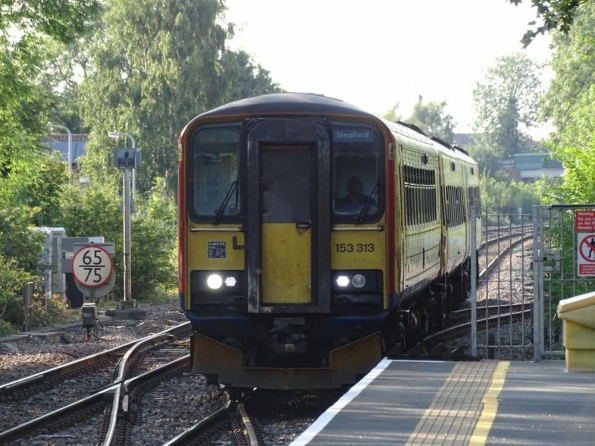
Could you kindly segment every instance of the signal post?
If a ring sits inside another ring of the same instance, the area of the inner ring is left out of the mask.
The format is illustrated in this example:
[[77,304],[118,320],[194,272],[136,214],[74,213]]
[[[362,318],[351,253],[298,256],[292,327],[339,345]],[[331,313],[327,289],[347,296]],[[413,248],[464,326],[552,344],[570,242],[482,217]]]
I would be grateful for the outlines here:
[[[115,310],[110,310],[106,311],[106,316],[114,317],[116,320],[129,319],[142,319],[147,317],[146,311],[138,308],[136,301],[131,296],[131,210],[133,206],[133,201],[131,198],[131,189],[130,185],[131,175],[135,168],[140,165],[141,159],[141,153],[140,148],[134,147],[130,149],[124,148],[117,148],[113,149],[113,165],[123,170],[123,198],[122,202],[123,220],[123,239],[124,281],[124,295],[118,306]],[[125,134],[118,134],[116,136],[124,136]]]

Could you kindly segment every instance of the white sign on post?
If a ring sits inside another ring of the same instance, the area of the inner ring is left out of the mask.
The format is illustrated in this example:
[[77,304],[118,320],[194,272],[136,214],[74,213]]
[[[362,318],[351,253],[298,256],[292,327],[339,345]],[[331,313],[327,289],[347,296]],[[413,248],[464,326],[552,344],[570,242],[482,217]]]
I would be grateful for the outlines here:
[[96,288],[100,287],[108,282],[113,272],[113,261],[109,253],[103,247],[92,245],[87,245],[78,250],[74,255],[72,261],[72,270],[74,277],[77,282],[85,287],[92,288]]

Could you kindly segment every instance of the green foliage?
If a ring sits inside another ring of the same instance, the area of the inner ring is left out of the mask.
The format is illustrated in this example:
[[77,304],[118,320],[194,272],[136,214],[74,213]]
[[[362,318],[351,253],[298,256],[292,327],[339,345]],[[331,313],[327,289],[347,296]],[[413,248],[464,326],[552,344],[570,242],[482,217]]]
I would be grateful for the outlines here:
[[71,309],[67,300],[55,294],[46,304],[44,299],[34,297],[33,304],[30,312],[31,316],[30,320],[32,328],[39,327],[51,327],[69,322],[73,320],[81,321],[80,309]]
[[[226,41],[233,36],[233,27],[222,23],[224,6],[221,0],[199,0],[191,2],[143,0],[135,2],[124,0],[110,0],[107,4],[103,27],[95,36],[89,48],[90,67],[80,89],[81,112],[85,122],[101,140],[87,147],[92,160],[88,164],[88,168],[103,169],[95,161],[109,159],[114,142],[108,144],[103,140],[108,131],[115,130],[134,135],[138,147],[142,148],[142,163],[137,173],[137,187],[140,192],[150,190],[156,178],[163,177],[171,190],[176,188],[178,155],[175,149],[179,133],[188,121],[200,113],[234,99],[279,90],[270,79],[267,71],[252,63],[249,56],[244,52],[234,53],[226,49]],[[129,143],[125,138],[114,143],[120,148]],[[94,150],[108,152],[107,156],[93,154]]]
[[0,0],[0,7],[0,31],[5,32],[10,29],[14,34],[24,33],[29,34],[42,34],[64,42],[68,42],[85,33],[90,23],[99,12],[101,2],[97,0],[71,0],[67,2],[59,0],[28,0],[22,1]]
[[560,146],[554,146],[554,156],[561,161],[564,167],[564,181],[557,190],[559,196],[564,203],[572,204],[595,203],[595,122],[593,118],[595,111],[595,82],[580,98],[570,114],[570,120],[564,131],[559,134]]
[[[132,294],[136,300],[145,300],[154,298],[159,288],[166,290],[173,288],[176,282],[176,262],[175,251],[177,220],[175,203],[172,196],[168,196],[163,180],[159,179],[156,186],[145,194],[138,194],[135,200],[135,212],[132,216],[131,229],[131,266]],[[114,243],[116,253],[113,259],[117,280],[112,293],[117,301],[123,296],[123,215],[120,208],[121,196],[119,186],[121,179],[113,171],[110,176],[105,177],[103,182],[92,181],[86,189],[72,187],[64,194],[62,215],[60,221],[70,237],[103,236],[106,242]]]
[[33,227],[45,225],[59,211],[60,205],[58,196],[61,192],[60,183],[64,181],[60,174],[64,175],[64,166],[56,162],[53,158],[42,152],[36,152],[29,154],[29,162],[23,162],[13,163],[11,170],[5,177],[0,177],[0,254],[9,259],[15,259],[19,268],[31,273],[37,273],[39,269],[39,258],[42,234],[33,232]]
[[[579,6],[590,0],[531,0],[531,3],[537,11],[537,17],[541,19],[543,23],[532,30],[528,30],[523,36],[522,41],[525,47],[529,45],[537,35],[554,30],[558,30],[565,34],[569,33]],[[517,5],[523,0],[507,0],[512,4]],[[536,21],[532,21],[528,25],[532,26],[536,25]]]
[[581,6],[577,12],[576,20],[568,34],[555,33],[553,37],[553,48],[551,65],[555,73],[548,90],[543,99],[542,110],[544,117],[552,119],[554,125],[559,132],[564,133],[567,126],[573,121],[572,113],[579,103],[579,98],[584,95],[595,81],[595,2],[590,2]]
[[[123,278],[123,234],[122,230],[123,226],[122,214],[120,210],[121,197],[119,190],[116,176],[112,174],[112,176],[104,178],[104,182],[91,181],[86,189],[73,186],[66,189],[62,199],[62,213],[60,217],[61,226],[65,228],[66,234],[71,237],[103,236],[106,242],[115,243],[116,254],[113,259],[115,272],[119,278]],[[114,291],[117,295],[122,295],[121,280],[116,283]]]
[[483,213],[488,215],[491,224],[501,223],[506,224],[510,222],[509,218],[511,218],[513,223],[520,223],[520,217],[514,217],[504,218],[497,222],[493,219],[497,215],[518,215],[520,208],[522,214],[532,214],[532,206],[541,204],[541,200],[543,191],[542,180],[535,183],[527,183],[512,181],[501,181],[484,174],[481,178],[480,185],[481,200]]
[[168,291],[175,288],[177,281],[177,254],[176,250],[177,228],[177,210],[173,197],[167,195],[164,181],[159,179],[156,185],[150,192],[148,199],[138,201],[139,210],[132,222],[132,296],[141,296],[143,300],[154,300],[160,291]]
[[474,145],[468,148],[471,154],[478,162],[481,170],[486,170],[493,177],[500,168],[500,161],[514,154],[530,152],[532,149],[527,131],[537,123],[539,99],[541,95],[541,82],[539,76],[541,68],[521,53],[517,53],[497,59],[496,66],[487,70],[485,82],[477,84],[473,92],[474,106],[476,112]]
[[270,72],[261,67],[259,64],[255,65],[253,64],[251,56],[243,51],[236,52],[226,51],[222,57],[222,63],[223,71],[226,75],[230,84],[226,101],[233,101],[258,95],[283,91],[270,77]]
[[444,101],[440,103],[432,102],[424,105],[422,100],[421,94],[417,103],[414,107],[412,115],[405,121],[415,125],[423,131],[429,136],[435,136],[443,140],[448,143],[453,143],[454,135],[454,125],[452,115],[444,115],[444,109],[446,105]]
[[396,103],[392,108],[382,115],[382,117],[390,121],[397,122],[402,120],[402,115],[398,112],[400,105],[399,103]]
[[24,311],[22,303],[22,288],[25,283],[34,281],[35,277],[18,266],[17,260],[10,260],[0,253],[0,322],[4,320],[4,323],[0,323],[0,332],[5,331],[11,332],[11,327],[22,326],[24,318]]

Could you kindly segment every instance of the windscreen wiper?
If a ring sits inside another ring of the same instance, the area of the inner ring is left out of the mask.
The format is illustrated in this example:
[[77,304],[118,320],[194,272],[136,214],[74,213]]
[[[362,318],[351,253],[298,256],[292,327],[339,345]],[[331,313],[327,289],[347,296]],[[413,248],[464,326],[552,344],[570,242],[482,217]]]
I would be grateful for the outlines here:
[[237,201],[237,194],[239,179],[237,179],[231,183],[223,199],[221,204],[217,210],[212,223],[213,225],[217,225],[221,219],[229,201],[233,193],[236,192],[236,203]]
[[[354,218],[354,223],[357,224],[363,223],[362,222],[365,216],[368,212],[372,204],[368,203],[367,205],[366,203]],[[380,179],[378,179],[374,187],[369,196],[369,198],[377,200],[376,201],[378,206],[378,200],[373,197],[378,195],[378,192],[380,183]]]

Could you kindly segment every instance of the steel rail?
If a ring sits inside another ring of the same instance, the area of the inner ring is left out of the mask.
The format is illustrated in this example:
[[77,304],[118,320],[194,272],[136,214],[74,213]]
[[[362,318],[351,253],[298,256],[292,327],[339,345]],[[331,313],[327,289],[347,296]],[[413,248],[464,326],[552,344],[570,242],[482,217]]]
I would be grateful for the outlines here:
[[22,438],[39,429],[58,420],[74,415],[80,415],[87,408],[97,404],[104,403],[106,396],[113,394],[115,401],[119,390],[120,385],[114,385],[110,387],[64,407],[22,424],[0,433],[0,444],[6,444],[7,442]]
[[[45,380],[56,378],[71,373],[87,366],[93,365],[101,361],[112,360],[114,356],[120,355],[122,351],[128,350],[138,343],[139,339],[111,349],[73,361],[67,363],[2,385],[0,385],[0,398],[13,392],[18,391],[34,382],[38,384]],[[174,335],[190,330],[190,321],[163,331],[155,335],[151,335],[141,339],[140,341],[151,338],[151,337],[168,333]],[[68,377],[64,376],[64,380]]]

